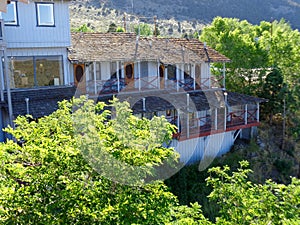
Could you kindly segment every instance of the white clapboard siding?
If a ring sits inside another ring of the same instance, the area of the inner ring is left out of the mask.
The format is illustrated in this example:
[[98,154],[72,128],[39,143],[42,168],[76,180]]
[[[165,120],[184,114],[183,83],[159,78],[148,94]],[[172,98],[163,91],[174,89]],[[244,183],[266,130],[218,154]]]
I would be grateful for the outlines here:
[[214,158],[224,154],[228,152],[234,143],[234,132],[225,132],[211,135],[204,137],[189,139],[182,141],[173,140],[171,146],[175,148],[175,149],[180,155],[180,161],[188,164],[197,162],[202,161],[206,161],[207,164],[211,163]]
[[68,1],[54,1],[54,11],[55,27],[37,27],[37,19],[35,2],[32,1],[28,4],[23,4],[21,3],[17,4],[19,26],[5,26],[5,34],[8,48],[18,48],[51,47],[66,47],[70,46],[70,33],[69,14]]

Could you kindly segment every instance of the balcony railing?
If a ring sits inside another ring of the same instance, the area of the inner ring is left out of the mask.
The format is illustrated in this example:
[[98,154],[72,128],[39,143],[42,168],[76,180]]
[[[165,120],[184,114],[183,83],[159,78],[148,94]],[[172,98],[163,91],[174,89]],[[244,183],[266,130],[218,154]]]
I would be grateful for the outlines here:
[[209,115],[202,117],[190,119],[191,118],[184,118],[180,119],[179,130],[174,136],[178,139],[184,140],[186,139],[198,137],[207,136],[211,134],[224,132],[228,131],[241,129],[253,126],[257,126],[259,123],[258,112],[258,108],[250,110],[246,110],[234,111],[226,114],[226,118],[224,113],[212,113],[215,115]]
[[138,91],[145,91],[161,89],[165,90],[180,91],[185,90],[183,91],[200,90],[198,89],[205,90],[213,88],[223,88],[222,83],[223,77],[217,78],[215,77],[199,79],[197,81],[192,78],[178,79],[165,79],[155,76],[149,76],[147,77],[135,78],[128,81],[124,78],[119,78],[121,79],[114,78],[107,80],[94,80],[88,81],[86,85],[87,93],[93,95],[110,94],[114,94],[123,91],[137,92]]

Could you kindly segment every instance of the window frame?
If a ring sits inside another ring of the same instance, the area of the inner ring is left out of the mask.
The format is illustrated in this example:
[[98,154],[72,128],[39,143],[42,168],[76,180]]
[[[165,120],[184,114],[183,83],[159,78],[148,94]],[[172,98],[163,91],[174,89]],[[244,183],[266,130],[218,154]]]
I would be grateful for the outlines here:
[[[14,16],[14,20],[13,22],[11,21],[12,22],[8,21],[8,22],[3,18],[6,13],[2,12],[2,16],[4,23],[5,26],[19,26],[18,12],[17,1],[12,1],[6,6],[11,5],[15,5],[13,6]],[[8,8],[7,6],[7,10],[8,12]]]
[[[55,16],[54,7],[54,3],[50,2],[37,2],[35,3],[36,9],[36,19],[37,27],[55,27]],[[51,24],[49,23],[42,23],[41,20],[40,8],[39,7],[41,6],[51,6],[52,16],[52,20]]]
[[[10,60],[23,61],[31,61],[32,63],[32,75],[27,75],[29,74],[27,73],[22,73],[17,71],[23,71],[19,69],[15,70],[16,69],[11,68],[12,74],[10,75],[14,82],[11,83],[15,83],[15,77],[14,79],[15,74],[19,73],[22,77],[29,77],[31,76],[31,83],[27,84],[23,87],[19,87],[19,84],[10,87],[13,89],[28,88],[34,88],[54,86],[61,86],[65,85],[65,75],[64,71],[65,67],[64,62],[64,56],[62,55],[36,55],[32,56],[11,56],[10,59],[9,64],[12,65]],[[48,79],[49,84],[44,86],[41,82],[40,84],[41,78],[47,77],[47,73],[41,74],[39,72],[41,63],[45,65],[45,62],[41,62],[40,60],[53,61],[53,59],[58,61],[60,65],[59,69],[58,67],[59,73],[60,71],[59,76],[53,76],[53,84],[52,83],[52,79]],[[55,80],[54,78],[59,78],[59,85],[55,84]]]

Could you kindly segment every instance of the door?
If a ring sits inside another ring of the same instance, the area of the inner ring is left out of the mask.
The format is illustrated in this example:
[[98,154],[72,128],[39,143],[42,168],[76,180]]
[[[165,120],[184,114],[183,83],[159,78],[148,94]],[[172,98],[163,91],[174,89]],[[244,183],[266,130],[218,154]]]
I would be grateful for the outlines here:
[[198,64],[196,64],[195,69],[195,80],[196,86],[195,84],[196,89],[198,89],[202,88],[201,79],[201,66]]
[[133,63],[130,63],[125,65],[125,82],[126,88],[134,88],[134,67]]
[[159,66],[159,70],[160,84],[160,89],[164,89],[165,85],[165,79],[164,75],[165,69],[163,65],[161,65]]
[[74,78],[75,86],[76,86],[79,91],[80,89],[81,94],[85,94],[86,92],[86,83],[84,73],[84,64],[75,64],[74,67]]

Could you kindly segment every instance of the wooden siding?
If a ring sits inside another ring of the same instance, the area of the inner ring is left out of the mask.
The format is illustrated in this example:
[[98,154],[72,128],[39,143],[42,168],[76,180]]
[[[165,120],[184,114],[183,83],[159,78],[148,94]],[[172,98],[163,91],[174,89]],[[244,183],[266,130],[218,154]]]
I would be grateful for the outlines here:
[[170,147],[174,147],[176,151],[180,154],[180,160],[181,162],[189,164],[197,162],[201,160],[205,160],[208,162],[212,159],[216,157],[224,154],[228,152],[234,143],[234,131],[224,132],[207,136],[205,137],[194,138],[182,141],[178,140],[173,140]]
[[37,27],[35,2],[31,2],[28,4],[17,4],[18,12],[19,26],[5,26],[5,34],[8,48],[22,48],[45,47],[66,47],[70,46],[70,34],[69,13],[68,2],[58,1],[54,1],[54,11],[55,27]]

